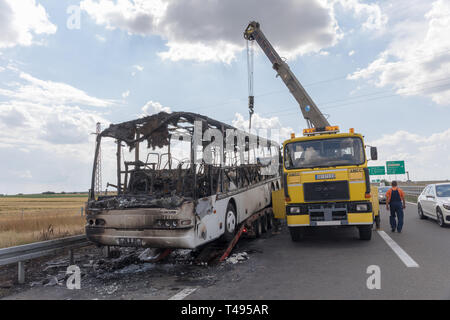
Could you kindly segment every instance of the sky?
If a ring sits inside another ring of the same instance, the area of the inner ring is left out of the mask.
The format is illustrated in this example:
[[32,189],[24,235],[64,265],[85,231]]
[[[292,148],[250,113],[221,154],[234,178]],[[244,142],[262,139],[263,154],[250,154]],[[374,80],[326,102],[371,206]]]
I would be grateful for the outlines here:
[[[259,21],[264,33],[291,68],[330,123],[346,131],[351,128],[364,135],[367,144],[378,147],[379,161],[371,161],[369,165],[382,165],[389,160],[404,160],[412,180],[450,180],[450,0],[397,0],[393,1],[331,0],[146,0],[20,0],[0,0],[0,161],[0,194],[85,191],[89,188],[92,168],[95,125],[100,121],[103,127],[161,111],[187,111],[200,113],[245,129],[248,122],[248,85],[246,46],[242,33],[251,20]],[[297,103],[272,68],[262,51],[256,45],[254,72],[255,113],[252,125],[277,129],[287,137],[292,131],[299,135],[306,125]]]

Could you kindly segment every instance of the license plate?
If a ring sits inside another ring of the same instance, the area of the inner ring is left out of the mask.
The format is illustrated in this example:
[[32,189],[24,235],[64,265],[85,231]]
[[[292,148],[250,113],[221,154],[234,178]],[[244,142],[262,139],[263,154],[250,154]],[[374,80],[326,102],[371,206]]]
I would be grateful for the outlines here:
[[336,177],[337,176],[333,173],[329,174],[320,174],[315,176],[316,180],[320,180],[335,179]]
[[122,246],[131,246],[138,247],[142,246],[142,239],[138,238],[119,238],[118,241],[119,245]]

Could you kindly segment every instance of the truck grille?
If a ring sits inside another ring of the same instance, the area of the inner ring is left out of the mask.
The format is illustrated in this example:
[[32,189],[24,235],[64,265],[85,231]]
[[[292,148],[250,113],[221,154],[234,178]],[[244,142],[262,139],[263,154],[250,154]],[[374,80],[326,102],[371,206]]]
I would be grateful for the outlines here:
[[304,183],[304,197],[306,202],[316,201],[337,200],[349,200],[349,188],[348,181],[324,181],[326,182],[308,183]]

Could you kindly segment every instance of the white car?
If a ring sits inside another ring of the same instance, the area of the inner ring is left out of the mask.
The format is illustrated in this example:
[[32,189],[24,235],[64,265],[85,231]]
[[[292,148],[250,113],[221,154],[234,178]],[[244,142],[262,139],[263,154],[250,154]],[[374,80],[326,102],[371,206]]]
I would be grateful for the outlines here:
[[425,219],[429,217],[437,220],[438,224],[442,227],[450,224],[450,183],[442,183],[440,184],[433,184],[426,187],[418,198],[418,214],[421,219]]

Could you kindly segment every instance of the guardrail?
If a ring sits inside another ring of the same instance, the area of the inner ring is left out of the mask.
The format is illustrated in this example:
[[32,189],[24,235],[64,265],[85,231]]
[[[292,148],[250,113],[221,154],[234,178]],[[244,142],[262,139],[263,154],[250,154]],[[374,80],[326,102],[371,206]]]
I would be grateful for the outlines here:
[[422,192],[424,190],[425,186],[400,186],[400,188],[406,193],[404,194],[415,196],[419,196]]
[[70,263],[73,264],[73,249],[90,245],[92,243],[87,240],[85,235],[79,235],[58,239],[39,242],[17,246],[0,249],[0,266],[9,264],[18,263],[18,279],[19,283],[24,283],[25,277],[24,261],[57,253],[61,251],[69,249],[69,255]]

